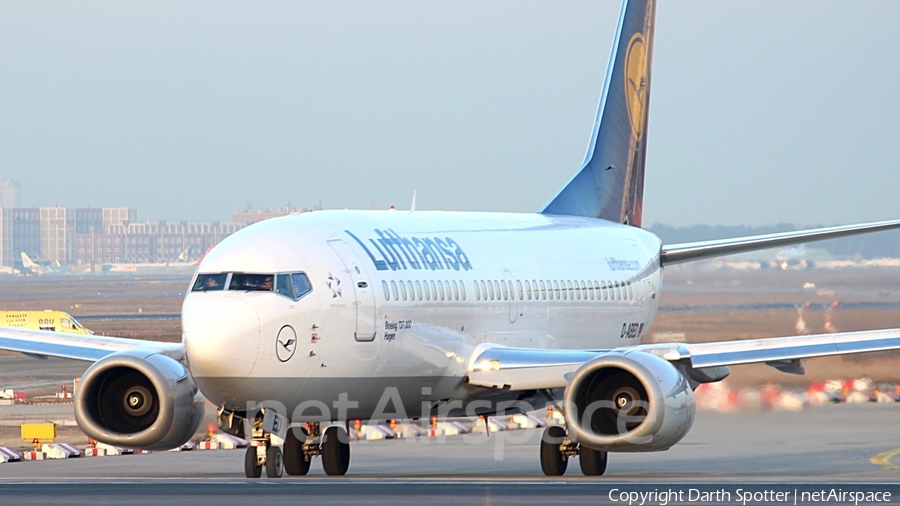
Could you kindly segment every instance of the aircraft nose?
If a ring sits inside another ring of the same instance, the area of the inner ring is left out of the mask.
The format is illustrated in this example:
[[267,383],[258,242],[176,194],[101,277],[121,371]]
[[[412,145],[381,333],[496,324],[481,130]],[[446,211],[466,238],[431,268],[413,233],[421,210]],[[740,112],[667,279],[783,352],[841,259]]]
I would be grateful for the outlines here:
[[220,293],[204,293],[190,296],[185,301],[182,312],[183,337],[186,354],[192,375],[196,378],[223,378],[246,379],[253,367],[257,358],[260,336],[260,325],[258,312],[248,303]]

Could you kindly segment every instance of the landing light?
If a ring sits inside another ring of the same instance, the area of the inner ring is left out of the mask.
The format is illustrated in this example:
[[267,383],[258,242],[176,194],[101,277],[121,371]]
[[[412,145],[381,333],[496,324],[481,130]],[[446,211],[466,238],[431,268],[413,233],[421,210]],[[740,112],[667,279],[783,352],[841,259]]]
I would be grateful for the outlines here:
[[484,360],[479,364],[479,368],[483,371],[489,371],[493,370],[495,371],[500,369],[501,365],[499,360]]

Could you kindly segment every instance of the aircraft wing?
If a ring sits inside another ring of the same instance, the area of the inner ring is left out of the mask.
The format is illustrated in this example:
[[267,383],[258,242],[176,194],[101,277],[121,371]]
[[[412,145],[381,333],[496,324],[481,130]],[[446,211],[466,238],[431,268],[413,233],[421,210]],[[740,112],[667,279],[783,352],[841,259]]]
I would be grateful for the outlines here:
[[692,370],[753,363],[765,363],[785,372],[801,372],[800,360],[805,358],[879,351],[900,350],[900,329],[882,330],[703,343],[671,343],[639,345],[608,350],[557,350],[492,347],[475,354],[469,366],[468,383],[476,386],[522,390],[564,388],[572,374],[587,361],[606,353],[639,351],[653,354],[672,362],[685,362]]
[[821,240],[832,239],[854,235],[900,228],[900,220],[892,220],[862,224],[832,227],[727,239],[667,245],[662,246],[660,262],[666,265],[713,257],[797,244]]
[[139,348],[143,348],[157,352],[176,355],[180,353],[183,348],[182,343],[165,343],[123,338],[55,332],[16,328],[0,327],[0,349],[20,352],[41,357],[57,357],[94,362],[116,352]]

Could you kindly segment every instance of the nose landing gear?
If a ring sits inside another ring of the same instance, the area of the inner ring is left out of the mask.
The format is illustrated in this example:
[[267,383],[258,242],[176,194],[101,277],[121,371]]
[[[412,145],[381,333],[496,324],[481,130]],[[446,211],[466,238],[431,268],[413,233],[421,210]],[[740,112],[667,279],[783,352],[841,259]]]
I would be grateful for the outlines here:
[[273,446],[264,443],[257,446],[248,446],[245,455],[244,466],[246,478],[257,478],[261,477],[262,469],[266,468],[266,476],[269,478],[281,478],[284,468],[282,450],[277,446]]
[[592,449],[572,441],[569,437],[565,428],[558,426],[550,426],[543,432],[540,450],[540,460],[542,469],[545,475],[552,476],[561,476],[566,472],[569,458],[579,456],[581,470],[585,476],[600,476],[604,474],[607,466],[608,455],[606,451]]

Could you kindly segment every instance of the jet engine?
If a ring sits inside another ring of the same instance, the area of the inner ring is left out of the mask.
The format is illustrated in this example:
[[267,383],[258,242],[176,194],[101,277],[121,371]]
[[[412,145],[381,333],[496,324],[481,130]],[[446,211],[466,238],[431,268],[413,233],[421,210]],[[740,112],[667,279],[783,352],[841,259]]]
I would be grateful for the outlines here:
[[108,444],[153,450],[167,450],[182,445],[193,436],[202,420],[205,400],[188,371],[181,363],[166,355],[129,350],[113,354],[98,361],[85,372],[76,392],[75,415],[80,427],[89,437]]
[[564,394],[566,423],[576,442],[594,449],[621,452],[634,452],[666,450],[682,439],[691,427],[695,412],[695,402],[692,389],[684,376],[668,361],[645,352],[635,351],[622,351],[604,354],[582,365],[571,377]]

